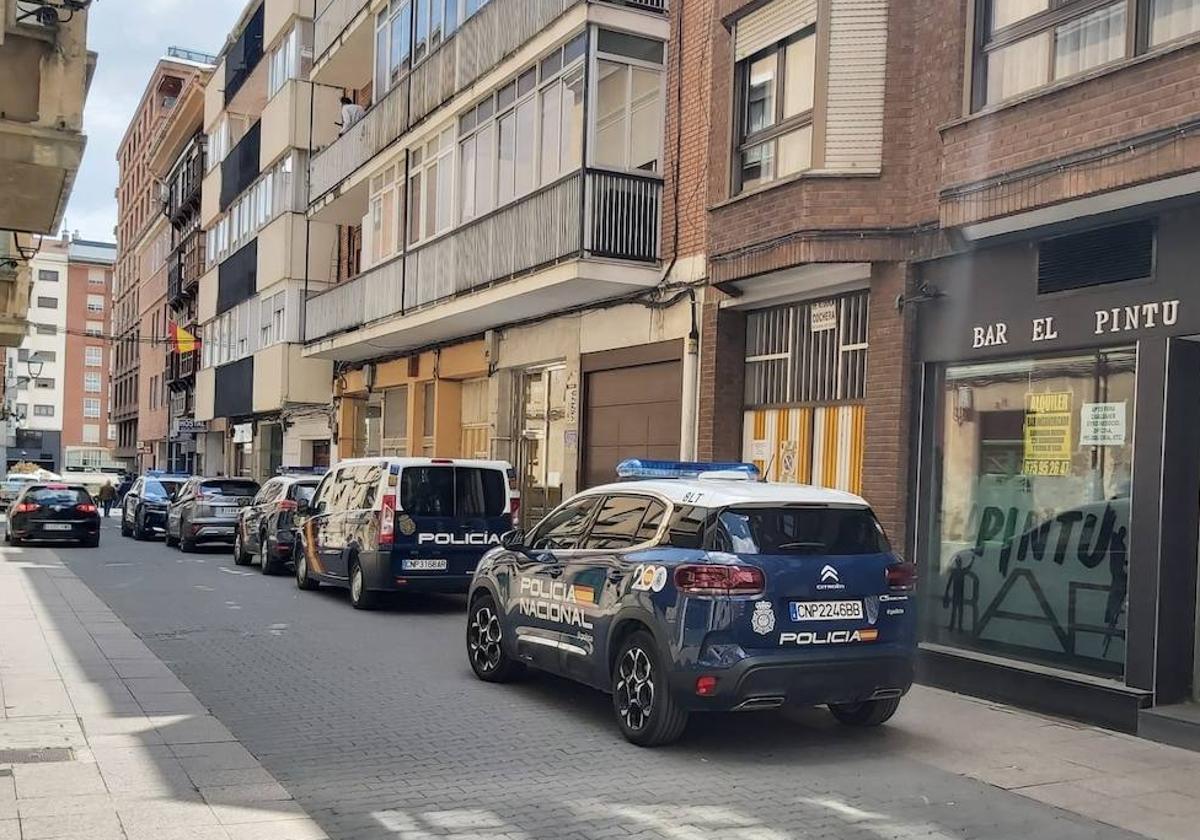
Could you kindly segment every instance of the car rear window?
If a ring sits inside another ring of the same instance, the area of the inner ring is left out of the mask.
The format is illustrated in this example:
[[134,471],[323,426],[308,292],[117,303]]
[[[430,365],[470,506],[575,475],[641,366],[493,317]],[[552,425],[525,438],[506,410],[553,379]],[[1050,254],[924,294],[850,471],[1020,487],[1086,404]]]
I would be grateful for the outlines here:
[[207,495],[231,496],[235,497],[252,496],[258,492],[259,486],[256,482],[229,480],[212,480],[202,482],[201,491]]
[[842,556],[887,553],[890,547],[882,528],[870,510],[859,508],[788,507],[784,508],[733,508],[720,512],[713,534],[713,550],[744,554]]
[[48,505],[77,504],[91,503],[92,499],[86,489],[73,487],[39,487],[30,489],[26,495],[26,501],[31,501],[43,506]]
[[156,479],[147,479],[144,484],[143,494],[146,499],[164,499],[173,500],[182,485],[182,482],[165,481]]
[[295,484],[291,489],[290,495],[292,499],[298,502],[311,502],[317,488],[317,483],[311,484]]
[[457,517],[462,518],[500,516],[509,511],[508,489],[504,473],[499,470],[477,467],[431,466],[418,466],[404,468],[400,483],[400,508],[413,516]]

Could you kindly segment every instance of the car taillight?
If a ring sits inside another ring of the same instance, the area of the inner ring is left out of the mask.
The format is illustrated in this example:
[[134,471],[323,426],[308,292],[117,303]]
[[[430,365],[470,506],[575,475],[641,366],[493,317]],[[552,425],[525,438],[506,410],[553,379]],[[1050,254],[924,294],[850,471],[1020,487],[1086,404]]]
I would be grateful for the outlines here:
[[520,496],[510,496],[510,514],[513,528],[518,528],[520,516]]
[[745,596],[761,594],[765,586],[765,579],[762,570],[754,566],[731,565],[698,564],[680,566],[675,569],[674,578],[675,584],[681,593],[689,595],[734,595]]
[[293,500],[281,500],[278,504],[279,510],[282,512],[295,512],[298,508],[297,502]]
[[76,506],[76,510],[83,513],[95,513],[99,510],[96,505],[89,503],[83,503]]
[[886,572],[886,579],[889,589],[896,591],[912,591],[915,587],[917,576],[917,570],[915,564],[904,562],[888,565]]
[[392,546],[394,539],[396,496],[392,494],[388,494],[383,497],[381,506],[380,517],[379,544],[383,546]]
[[32,502],[24,502],[14,507],[14,513],[30,513],[40,509],[40,505]]

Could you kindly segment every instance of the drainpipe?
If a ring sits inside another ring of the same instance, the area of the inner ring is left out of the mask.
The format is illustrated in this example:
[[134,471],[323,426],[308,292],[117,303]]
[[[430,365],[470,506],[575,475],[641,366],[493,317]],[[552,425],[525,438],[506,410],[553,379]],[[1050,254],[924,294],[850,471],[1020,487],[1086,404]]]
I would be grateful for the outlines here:
[[683,385],[681,419],[681,437],[680,456],[682,460],[693,461],[697,459],[697,435],[699,352],[699,333],[696,310],[697,304],[695,289],[689,289],[691,328],[686,341],[683,363]]

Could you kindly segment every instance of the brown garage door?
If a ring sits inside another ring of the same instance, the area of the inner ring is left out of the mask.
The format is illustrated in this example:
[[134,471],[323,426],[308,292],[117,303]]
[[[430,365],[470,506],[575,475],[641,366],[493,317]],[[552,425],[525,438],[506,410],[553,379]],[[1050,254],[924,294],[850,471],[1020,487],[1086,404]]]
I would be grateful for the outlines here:
[[616,480],[615,467],[623,459],[633,457],[675,459],[679,458],[681,415],[682,369],[680,361],[671,361],[586,373],[585,441],[583,487],[590,487]]

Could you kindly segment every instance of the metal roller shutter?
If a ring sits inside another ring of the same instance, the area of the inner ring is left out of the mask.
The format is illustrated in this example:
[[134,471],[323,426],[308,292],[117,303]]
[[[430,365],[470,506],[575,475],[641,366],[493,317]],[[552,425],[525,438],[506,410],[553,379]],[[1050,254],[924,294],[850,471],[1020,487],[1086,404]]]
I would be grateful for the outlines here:
[[583,488],[616,481],[615,467],[624,458],[637,457],[674,460],[679,457],[681,424],[682,365],[678,360],[588,373],[586,381],[585,448]]

